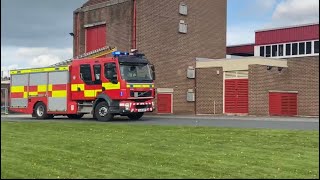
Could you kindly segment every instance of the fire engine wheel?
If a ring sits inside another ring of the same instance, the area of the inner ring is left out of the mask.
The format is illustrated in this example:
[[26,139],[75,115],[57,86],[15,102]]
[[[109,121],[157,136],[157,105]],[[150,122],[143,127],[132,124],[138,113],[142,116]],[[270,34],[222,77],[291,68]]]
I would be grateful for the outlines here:
[[41,102],[40,102],[36,104],[34,111],[35,111],[35,115],[37,119],[46,119],[48,118],[47,109],[45,104]]
[[112,120],[114,115],[108,112],[109,111],[109,107],[107,103],[107,102],[102,101],[104,102],[101,102],[97,105],[95,109],[94,114],[98,121],[106,122]]
[[143,111],[142,113],[133,113],[128,115],[128,118],[132,120],[138,120],[144,115]]
[[66,116],[70,119],[80,119],[85,115],[83,114],[70,114]]

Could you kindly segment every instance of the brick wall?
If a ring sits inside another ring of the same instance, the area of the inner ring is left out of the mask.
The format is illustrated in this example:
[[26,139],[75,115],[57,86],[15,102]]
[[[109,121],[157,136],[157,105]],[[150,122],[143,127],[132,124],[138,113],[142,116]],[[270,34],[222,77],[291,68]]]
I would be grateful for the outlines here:
[[[223,114],[223,71],[222,67],[220,68],[206,68],[196,69],[196,75],[197,79],[196,84],[196,113],[199,114]],[[221,73],[217,74],[217,72],[218,71]],[[215,109],[214,111],[214,107],[215,105]]]
[[[226,0],[201,0],[201,2],[190,0],[183,1],[188,5],[188,16],[183,16],[178,13],[180,0],[139,0],[137,3],[137,48],[146,54],[147,58],[155,65],[157,78],[156,83],[156,87],[161,88],[174,88],[174,105],[173,109],[175,114],[184,113],[195,114],[195,103],[191,102],[187,102],[187,93],[188,89],[194,89],[195,85],[195,81],[186,78],[188,66],[195,66],[195,57],[220,58],[224,58],[226,54]],[[184,20],[188,25],[188,34],[181,34],[177,31],[180,20]]]
[[[79,34],[80,48],[79,46],[80,51],[79,54],[85,53],[85,30],[84,25],[102,22],[106,22],[107,35],[106,38],[107,45],[112,46],[116,46],[119,50],[124,51],[129,51],[131,48],[132,24],[132,1],[129,1],[110,6],[103,7],[103,3],[101,4],[101,8],[96,9],[87,11],[79,10],[80,20],[80,30]],[[77,24],[77,15],[75,10],[74,17],[74,30],[76,37],[78,34],[76,30]],[[76,47],[76,40],[74,40],[74,47]],[[74,48],[74,54],[76,54],[76,48]],[[110,0],[104,0],[105,3]]]
[[[226,54],[226,0],[203,0],[199,1],[191,0],[184,0],[188,7],[188,16],[179,15],[179,5],[182,0],[137,0],[137,47],[141,52],[145,53],[148,59],[155,65],[157,78],[156,83],[156,88],[173,88],[174,92],[173,109],[175,114],[182,113],[195,114],[195,103],[191,102],[187,102],[187,93],[188,89],[194,89],[195,85],[195,81],[186,78],[188,66],[195,66],[195,57],[202,57],[218,59],[224,58]],[[81,31],[79,32],[80,38],[80,54],[85,52],[85,34],[84,25],[103,21],[107,21],[107,44],[113,46],[117,46],[119,50],[126,51],[130,50],[131,46],[132,18],[132,0],[121,4],[83,12],[86,7],[80,11],[80,21]],[[179,34],[178,29],[180,20],[184,20],[188,25],[188,34]],[[91,2],[96,7],[98,0],[90,0],[93,1],[84,5],[89,6]],[[76,32],[76,21],[74,18],[74,32]]]
[[298,115],[305,116],[319,116],[319,56],[312,57],[292,58],[288,59],[288,68],[284,68],[280,74],[277,68],[273,68],[272,70],[267,70],[267,66],[257,65],[249,65],[249,114],[256,115],[269,115],[269,90],[294,91],[298,91]]

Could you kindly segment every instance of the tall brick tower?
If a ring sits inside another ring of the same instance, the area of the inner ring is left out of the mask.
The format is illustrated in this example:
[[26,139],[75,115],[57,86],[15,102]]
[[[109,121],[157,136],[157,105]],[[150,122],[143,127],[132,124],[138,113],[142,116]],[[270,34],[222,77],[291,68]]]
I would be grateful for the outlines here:
[[171,113],[178,114],[180,113],[195,114],[195,101],[187,100],[187,92],[196,92],[195,79],[186,77],[188,68],[195,67],[195,61],[196,57],[202,57],[214,59],[226,58],[226,18],[227,0],[121,0],[90,0],[80,8],[74,11],[74,56],[78,55],[92,49],[107,45],[118,47],[119,50],[127,51],[134,47],[146,54],[146,57],[156,66],[156,85],[158,97],[158,113]]

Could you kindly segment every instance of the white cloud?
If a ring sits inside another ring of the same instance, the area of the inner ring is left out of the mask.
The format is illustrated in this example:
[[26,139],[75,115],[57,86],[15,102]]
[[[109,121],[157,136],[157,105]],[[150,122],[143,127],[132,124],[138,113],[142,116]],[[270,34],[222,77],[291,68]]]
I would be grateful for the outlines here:
[[1,70],[5,72],[4,73],[6,76],[9,69],[10,70],[20,68],[44,67],[54,64],[58,62],[72,58],[72,48],[56,48],[38,47],[36,48],[22,47],[6,46],[2,47],[1,45]]
[[[277,0],[250,0],[250,3],[246,4],[245,8],[243,9],[241,14],[251,18],[254,17],[260,17],[264,16],[268,13],[274,8],[277,3]],[[232,2],[234,3],[242,3],[238,0],[234,1]]]
[[31,60],[30,65],[37,67],[38,66],[42,67],[44,66],[48,66],[59,62],[60,61],[62,60],[57,56],[50,54],[46,54],[44,55],[40,55],[32,59],[32,62]]
[[255,42],[255,30],[261,27],[261,24],[257,23],[247,24],[249,23],[244,23],[240,25],[242,26],[229,26],[227,29],[227,46],[233,45],[246,44],[250,44]]
[[319,22],[319,0],[282,0],[276,7],[274,12],[273,12],[271,25],[275,26],[279,26],[292,25],[310,23]]

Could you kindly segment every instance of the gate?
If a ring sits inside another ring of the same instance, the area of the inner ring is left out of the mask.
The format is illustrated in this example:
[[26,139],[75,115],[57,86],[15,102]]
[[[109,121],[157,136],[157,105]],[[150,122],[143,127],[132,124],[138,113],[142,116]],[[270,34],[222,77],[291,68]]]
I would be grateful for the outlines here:
[[8,114],[9,103],[7,102],[9,102],[8,93],[8,89],[6,88],[1,88],[1,114]]

